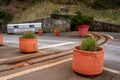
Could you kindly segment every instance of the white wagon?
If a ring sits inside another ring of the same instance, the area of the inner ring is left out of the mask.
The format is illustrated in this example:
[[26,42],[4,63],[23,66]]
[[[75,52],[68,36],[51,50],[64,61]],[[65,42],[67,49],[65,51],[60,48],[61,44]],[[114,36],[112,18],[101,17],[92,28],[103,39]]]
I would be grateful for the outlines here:
[[26,31],[29,31],[38,32],[39,29],[42,29],[42,24],[40,23],[23,23],[19,24],[8,24],[7,27],[7,33],[20,34]]

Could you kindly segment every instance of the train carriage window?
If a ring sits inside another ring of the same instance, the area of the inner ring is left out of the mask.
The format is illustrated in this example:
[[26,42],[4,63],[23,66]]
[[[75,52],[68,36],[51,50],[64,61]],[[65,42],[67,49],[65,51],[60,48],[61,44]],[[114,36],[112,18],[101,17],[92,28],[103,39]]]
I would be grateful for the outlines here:
[[29,25],[30,28],[34,28],[34,25]]
[[18,26],[14,26],[14,28],[18,28]]

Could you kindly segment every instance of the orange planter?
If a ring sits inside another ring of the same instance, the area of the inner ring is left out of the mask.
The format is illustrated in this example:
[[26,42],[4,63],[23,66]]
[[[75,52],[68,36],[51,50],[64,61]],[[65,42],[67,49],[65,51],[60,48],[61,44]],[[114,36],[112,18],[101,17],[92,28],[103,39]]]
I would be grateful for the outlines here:
[[3,43],[3,37],[0,33],[0,45],[4,44]]
[[80,36],[87,36],[88,31],[89,29],[89,25],[83,24],[85,25],[78,25],[78,31]]
[[55,35],[58,36],[60,35],[60,31],[55,31]]
[[33,38],[29,39],[20,38],[19,40],[19,44],[20,52],[26,53],[37,52],[37,47],[38,49],[37,42],[37,38]]
[[80,50],[79,51],[80,47],[81,46],[77,46],[73,48],[73,58],[72,67],[75,72],[85,75],[97,75],[103,72],[104,57],[104,52],[103,48],[99,47],[97,48],[100,50],[92,52],[91,52]]
[[38,33],[40,37],[41,36],[43,35],[43,31],[39,31]]

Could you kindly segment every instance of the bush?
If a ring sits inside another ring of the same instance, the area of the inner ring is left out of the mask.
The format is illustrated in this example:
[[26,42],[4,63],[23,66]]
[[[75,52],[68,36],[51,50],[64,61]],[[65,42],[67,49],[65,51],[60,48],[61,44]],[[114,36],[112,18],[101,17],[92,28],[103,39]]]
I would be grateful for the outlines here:
[[12,20],[13,19],[13,15],[5,11],[0,11],[0,18],[4,20],[4,24],[6,24]]
[[83,15],[82,15],[80,11],[75,13],[77,14],[76,15],[71,17],[70,19],[71,21],[71,25],[76,25],[76,26],[80,24],[81,25],[82,24],[86,24],[91,25],[94,21],[94,20],[93,16]]
[[23,33],[21,38],[27,38],[25,39],[35,38],[35,36],[33,32],[31,31],[27,31]]
[[96,51],[97,49],[97,43],[95,39],[91,37],[87,37],[87,38],[83,40],[81,44],[81,48],[79,49],[86,51]]
[[112,9],[116,7],[116,5],[117,7],[119,3],[107,1],[108,0],[97,0],[92,4],[92,8],[97,9]]
[[5,5],[9,5],[11,1],[12,0],[0,0],[0,6]]
[[71,15],[72,16],[74,15],[64,14],[56,13],[52,13],[51,16],[51,18],[58,19],[63,18],[70,19]]
[[59,19],[59,15],[57,13],[53,13],[50,15],[52,17],[50,18]]

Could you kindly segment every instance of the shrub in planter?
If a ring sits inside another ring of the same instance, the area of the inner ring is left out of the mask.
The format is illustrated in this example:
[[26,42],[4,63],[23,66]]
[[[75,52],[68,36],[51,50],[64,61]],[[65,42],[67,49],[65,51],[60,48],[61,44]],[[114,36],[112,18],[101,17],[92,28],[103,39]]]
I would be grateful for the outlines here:
[[44,30],[40,29],[38,31],[39,36],[42,36],[43,35],[43,31]]
[[86,38],[88,39],[83,40],[81,44],[81,48],[79,49],[86,51],[96,51],[97,49],[97,44],[95,39],[91,37]]
[[89,37],[87,38],[82,41],[80,46],[75,46],[73,49],[73,56],[72,67],[75,72],[85,75],[91,75],[89,76],[101,74],[103,72],[104,56],[104,51],[102,47],[98,47],[95,39],[91,37]]
[[0,47],[3,43],[3,37],[1,31],[0,32]]
[[19,44],[20,52],[27,53],[37,52],[38,45],[37,44],[37,39],[33,33],[34,32],[28,31],[24,33],[23,34],[20,38],[19,40]]
[[60,28],[58,27],[56,27],[54,31],[56,36],[59,36],[60,34]]
[[94,20],[93,16],[83,15],[82,15],[80,11],[78,11],[75,16],[74,16],[70,18],[71,20],[71,25],[76,25],[78,27],[78,31],[81,37],[82,36],[86,36],[88,32],[89,27],[94,21]]

